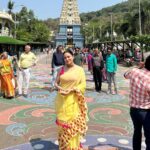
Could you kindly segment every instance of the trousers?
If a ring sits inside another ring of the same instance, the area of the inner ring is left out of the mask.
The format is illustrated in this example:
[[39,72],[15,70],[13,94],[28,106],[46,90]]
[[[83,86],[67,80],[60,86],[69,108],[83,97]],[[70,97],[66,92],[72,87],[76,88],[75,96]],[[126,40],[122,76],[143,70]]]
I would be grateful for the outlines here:
[[52,76],[50,81],[51,87],[54,87],[55,82],[58,72],[62,66],[55,66],[53,72]]
[[108,86],[108,91],[110,91],[111,93],[112,89],[112,83],[113,81],[115,91],[117,92],[116,78],[115,73],[111,72],[107,72]]
[[30,79],[31,75],[30,68],[26,69],[19,70],[18,79],[18,94],[24,94],[22,93],[27,94],[28,94],[29,84]]
[[133,124],[134,128],[133,141],[133,150],[141,150],[142,134],[142,127],[144,131],[144,133],[146,146],[146,150],[150,150],[150,110],[133,108],[130,108],[130,114]]
[[102,83],[102,70],[101,72],[100,67],[93,67],[93,74],[95,85],[95,90],[97,91],[101,91]]

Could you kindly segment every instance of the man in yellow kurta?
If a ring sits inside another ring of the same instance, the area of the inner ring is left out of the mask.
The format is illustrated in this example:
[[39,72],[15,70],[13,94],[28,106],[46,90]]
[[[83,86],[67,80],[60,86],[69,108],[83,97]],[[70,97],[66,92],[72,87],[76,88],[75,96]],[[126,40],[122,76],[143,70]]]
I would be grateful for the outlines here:
[[[28,92],[30,77],[31,73],[30,75],[31,67],[36,65],[37,61],[37,59],[34,53],[31,52],[31,48],[30,45],[26,45],[25,48],[25,52],[21,54],[18,64],[19,70],[18,86],[18,92],[19,96],[22,96],[23,93],[26,98],[28,96]],[[23,89],[23,82],[24,84],[24,92]]]

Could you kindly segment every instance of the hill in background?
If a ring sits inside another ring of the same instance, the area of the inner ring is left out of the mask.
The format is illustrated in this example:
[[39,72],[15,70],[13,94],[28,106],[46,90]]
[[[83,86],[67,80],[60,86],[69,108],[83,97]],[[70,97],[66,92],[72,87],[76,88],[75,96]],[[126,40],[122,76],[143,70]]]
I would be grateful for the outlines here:
[[[111,29],[111,16],[112,18],[112,25],[114,37],[115,38],[120,40],[129,38],[130,36],[139,34],[139,13],[138,8],[139,10],[138,0],[128,0],[128,1],[120,3],[110,7],[104,8],[100,10],[86,13],[81,13],[80,15],[82,23],[82,32],[85,37],[86,37],[88,43],[98,39],[101,40],[108,40],[110,39]],[[142,26],[142,30],[143,34],[150,34],[150,0],[142,0],[141,3],[141,10]],[[58,32],[59,18],[55,19],[48,19],[44,21],[48,26],[48,27],[56,33]]]

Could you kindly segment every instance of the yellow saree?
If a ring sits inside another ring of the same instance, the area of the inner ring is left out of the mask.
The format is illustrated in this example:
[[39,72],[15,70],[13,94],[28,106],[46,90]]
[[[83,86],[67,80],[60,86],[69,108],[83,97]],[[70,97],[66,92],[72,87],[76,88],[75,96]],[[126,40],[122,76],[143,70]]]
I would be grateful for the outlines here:
[[11,65],[10,61],[7,59],[4,59],[0,60],[0,73],[1,87],[1,91],[4,95],[6,97],[13,97],[15,94],[14,87],[12,83],[13,71],[12,73]]
[[70,93],[66,95],[62,95],[58,92],[55,103],[56,114],[57,116],[56,123],[58,126],[58,134],[59,150],[82,150],[82,147],[80,143],[80,139],[84,136],[87,130],[87,124],[86,126],[87,118],[87,106],[85,101],[84,94],[86,86],[86,83],[84,71],[81,67],[77,66],[74,69],[63,73],[60,77],[60,86],[65,90],[74,88],[75,90],[76,88],[75,92],[70,92]]

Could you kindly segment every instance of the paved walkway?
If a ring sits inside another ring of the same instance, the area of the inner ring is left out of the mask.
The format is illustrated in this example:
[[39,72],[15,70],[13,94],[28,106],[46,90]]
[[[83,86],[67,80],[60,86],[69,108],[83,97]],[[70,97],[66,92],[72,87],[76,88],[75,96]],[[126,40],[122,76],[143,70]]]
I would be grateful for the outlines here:
[[[50,55],[40,55],[39,58],[39,64],[34,68],[33,68],[30,87],[30,93],[28,98],[23,97],[11,100],[0,98],[0,130],[1,136],[0,145],[0,149],[7,150],[58,150],[58,141],[56,140],[57,134],[55,122],[54,103],[54,97],[56,96],[56,92],[49,93],[49,89],[50,83]],[[117,73],[117,78],[119,91],[119,95],[107,95],[106,92],[107,88],[107,84],[103,82],[103,92],[99,93],[95,92],[92,77],[85,67],[85,69],[87,80],[87,90],[85,94],[89,110],[88,114],[90,119],[88,123],[89,128],[86,137],[81,141],[84,146],[92,149],[97,148],[103,145],[120,148],[122,150],[131,150],[132,123],[129,116],[128,97],[129,92],[128,90],[129,82],[123,78],[123,74],[128,68],[120,66]],[[143,149],[145,145],[143,142]]]

